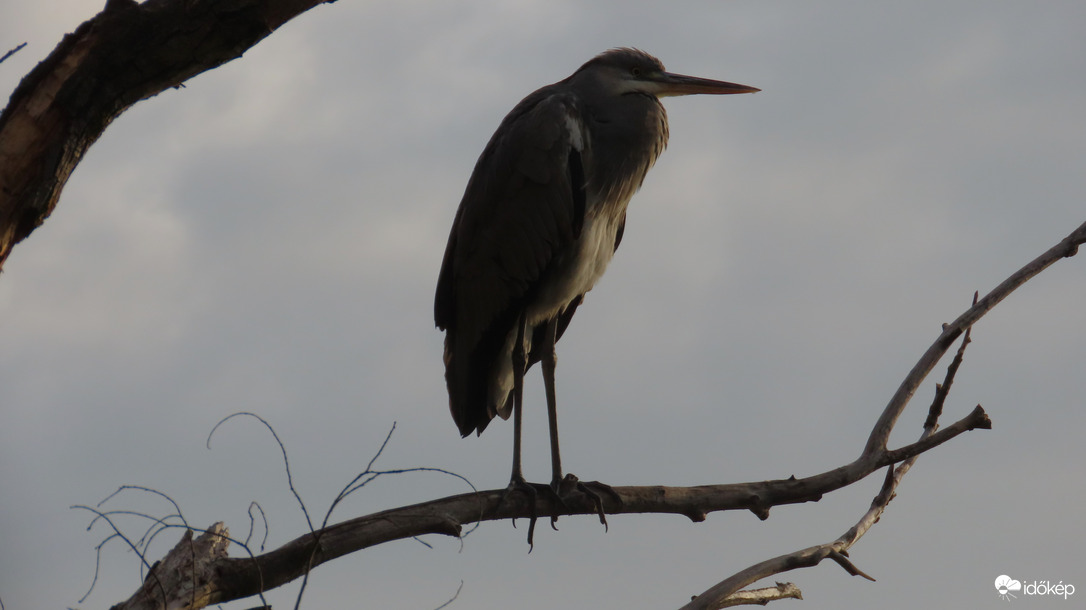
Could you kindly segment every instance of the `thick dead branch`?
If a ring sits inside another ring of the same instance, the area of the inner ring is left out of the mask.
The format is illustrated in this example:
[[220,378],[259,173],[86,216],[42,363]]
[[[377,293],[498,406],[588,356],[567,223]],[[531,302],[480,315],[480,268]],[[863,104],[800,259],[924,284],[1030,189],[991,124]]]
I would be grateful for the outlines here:
[[50,215],[68,178],[85,153],[114,119],[134,103],[179,85],[190,78],[236,58],[293,17],[327,0],[150,0],[140,3],[130,0],[110,0],[103,11],[66,36],[51,54],[23,79],[0,116],[0,270],[14,245],[24,239]]
[[216,523],[194,540],[192,530],[187,530],[174,548],[159,562],[154,565],[136,593],[124,603],[114,606],[111,610],[158,610],[162,608],[202,608],[208,606],[210,596],[214,590],[216,578],[214,572],[216,562],[226,557],[228,542],[228,532],[223,523]]

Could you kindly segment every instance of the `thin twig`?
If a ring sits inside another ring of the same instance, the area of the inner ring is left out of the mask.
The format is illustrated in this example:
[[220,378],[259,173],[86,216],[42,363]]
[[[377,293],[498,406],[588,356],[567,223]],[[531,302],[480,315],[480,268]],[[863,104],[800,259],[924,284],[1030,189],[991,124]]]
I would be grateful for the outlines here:
[[[112,520],[111,515],[117,513],[110,513],[99,511],[98,509],[82,505],[77,505],[70,508],[85,510],[94,513],[96,517],[88,528],[88,530],[100,519],[105,521],[113,530],[114,534],[108,537],[106,541],[116,537],[125,543],[137,556],[142,564],[148,571],[148,578],[154,578],[155,587],[158,591],[162,598],[164,607],[167,602],[168,594],[158,577],[154,572],[153,567],[147,560],[146,557],[140,547],[124,534],[119,527]],[[86,593],[89,595],[90,591]]]
[[464,584],[462,579],[456,591],[452,597],[448,600],[436,608],[434,610],[440,610],[452,604],[459,596]]
[[[141,579],[153,578],[156,585],[162,595],[167,595],[154,568],[156,564],[151,564],[146,558],[146,552],[158,534],[169,529],[179,528],[185,530],[190,554],[195,562],[195,554],[193,547],[192,532],[204,534],[210,531],[191,527],[185,518],[178,503],[167,494],[155,489],[139,485],[123,485],[98,503],[96,507],[76,505],[69,508],[91,512],[95,515],[86,529],[91,530],[98,521],[104,521],[113,529],[113,533],[100,542],[96,547],[96,562],[95,573],[90,586],[78,603],[83,603],[92,592],[97,582],[100,562],[101,551],[107,543],[116,538],[120,539],[141,559]],[[163,517],[157,517],[138,511],[119,509],[104,511],[99,507],[126,491],[138,491],[158,496],[169,502],[177,512]],[[150,521],[150,525],[141,537],[135,541],[122,531],[113,517],[128,516]],[[256,557],[248,544],[230,537],[224,533],[216,533],[217,537],[233,543],[246,552],[250,560]],[[262,588],[257,594],[266,603]],[[180,524],[169,522],[173,519],[180,520]],[[190,598],[191,603],[196,601]]]
[[254,418],[264,425],[272,435],[280,449],[287,478],[288,488],[294,496],[305,518],[309,531],[313,533],[314,527],[305,504],[301,496],[294,486],[289,460],[285,446],[274,429],[271,424],[257,414],[250,412],[237,412],[226,417],[219,421],[212,429],[209,433],[206,443],[206,447],[210,450],[212,437],[220,426],[233,418],[241,416],[248,416]]
[[[5,53],[0,59],[0,63],[2,63],[10,57],[28,45],[25,41],[14,48]],[[2,608],[1,604],[0,608]]]
[[[934,432],[938,424],[938,420],[942,413],[945,402],[957,371],[963,361],[966,348],[970,344],[972,326],[966,330],[959,348],[956,353],[954,358],[949,366],[943,382],[936,384],[936,392],[923,426],[925,430],[930,429]],[[975,291],[972,300],[972,305],[976,306],[980,292]]]
[[260,545],[260,551],[264,552],[269,533],[269,529],[267,517],[263,509],[258,502],[252,501],[249,506],[248,513],[250,520],[250,527],[249,532],[245,540],[247,546],[251,540],[255,527],[255,519],[252,512],[254,508],[259,512],[263,522],[264,536]]
[[96,585],[100,571],[101,559],[101,553],[104,546],[111,540],[120,534],[112,534],[95,546],[96,555],[95,571],[90,585],[85,593],[77,602],[81,604],[89,597]]

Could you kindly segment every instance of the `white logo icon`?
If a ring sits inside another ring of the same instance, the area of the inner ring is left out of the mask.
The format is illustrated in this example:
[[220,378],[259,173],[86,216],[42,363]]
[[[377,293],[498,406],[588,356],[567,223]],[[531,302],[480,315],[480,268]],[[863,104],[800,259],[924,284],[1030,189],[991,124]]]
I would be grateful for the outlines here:
[[1011,591],[1021,591],[1022,587],[1021,582],[1013,579],[1007,575],[1000,575],[995,580],[994,586],[999,594],[1000,598],[1008,601],[1012,598],[1018,598]]

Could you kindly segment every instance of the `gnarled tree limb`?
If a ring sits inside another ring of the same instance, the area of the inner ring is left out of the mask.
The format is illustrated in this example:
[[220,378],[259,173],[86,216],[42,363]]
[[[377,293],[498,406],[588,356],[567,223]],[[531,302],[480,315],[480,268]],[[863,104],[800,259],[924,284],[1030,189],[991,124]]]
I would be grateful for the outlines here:
[[238,57],[290,19],[315,6],[332,0],[147,0],[141,4],[131,0],[110,0],[103,11],[68,34],[46,59],[21,81],[0,116],[0,270],[15,244],[24,239],[52,213],[64,185],[88,148],[98,139],[111,121],[132,105]]
[[208,599],[214,587],[215,577],[213,572],[216,561],[226,556],[229,543],[226,537],[228,533],[223,523],[216,523],[194,540],[192,530],[187,530],[174,548],[160,561],[153,566],[142,584],[129,600],[112,608],[132,610],[157,610],[161,608],[202,608],[209,605]]

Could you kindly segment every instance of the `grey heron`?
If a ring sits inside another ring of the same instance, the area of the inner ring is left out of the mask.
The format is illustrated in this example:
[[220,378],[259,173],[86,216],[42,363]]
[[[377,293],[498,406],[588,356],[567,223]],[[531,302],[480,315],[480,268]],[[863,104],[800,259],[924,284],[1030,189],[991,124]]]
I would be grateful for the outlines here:
[[603,520],[601,499],[571,475],[563,476],[559,452],[554,375],[556,346],[586,294],[602,276],[623,236],[627,204],[668,142],[668,121],[660,97],[694,94],[740,94],[760,91],[748,86],[669,73],[658,59],[637,49],[619,48],[597,55],[564,80],[530,93],[504,118],[477,161],[454,220],[437,283],[435,302],[435,324],[445,332],[444,360],[450,411],[462,435],[481,434],[495,416],[514,417],[513,464],[509,489],[521,488],[534,498],[534,492],[524,479],[521,466],[522,383],[526,370],[538,361],[542,363],[548,411],[552,469],[551,487],[560,498],[575,487],[592,497]]

